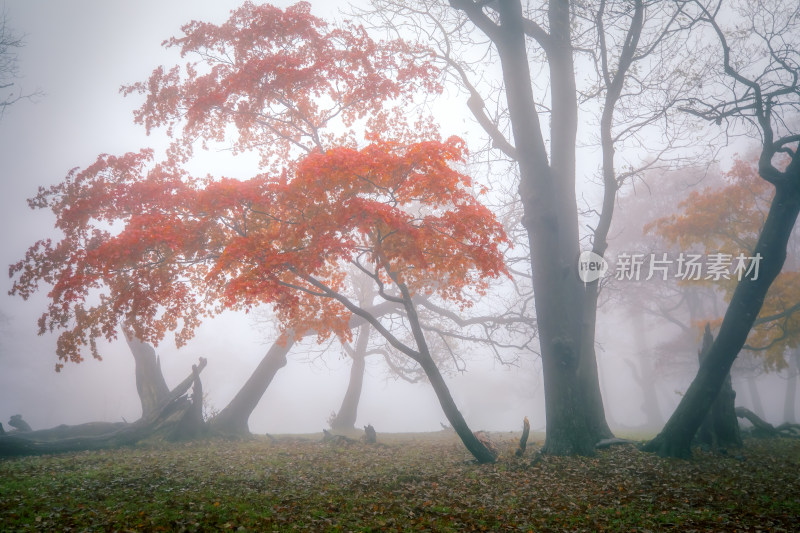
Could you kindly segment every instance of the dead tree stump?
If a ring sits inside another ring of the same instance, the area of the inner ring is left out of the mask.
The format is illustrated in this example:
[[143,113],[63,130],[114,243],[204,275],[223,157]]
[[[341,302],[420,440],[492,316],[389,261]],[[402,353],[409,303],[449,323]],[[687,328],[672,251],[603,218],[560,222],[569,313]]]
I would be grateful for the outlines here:
[[377,443],[377,437],[376,432],[374,428],[371,424],[366,425],[368,426],[364,426],[365,433],[364,437],[364,441],[368,444],[373,444]]
[[523,422],[523,431],[520,440],[518,448],[515,453],[516,457],[521,457],[524,453],[526,449],[527,443],[529,436],[530,428],[530,424],[528,419],[526,415]]

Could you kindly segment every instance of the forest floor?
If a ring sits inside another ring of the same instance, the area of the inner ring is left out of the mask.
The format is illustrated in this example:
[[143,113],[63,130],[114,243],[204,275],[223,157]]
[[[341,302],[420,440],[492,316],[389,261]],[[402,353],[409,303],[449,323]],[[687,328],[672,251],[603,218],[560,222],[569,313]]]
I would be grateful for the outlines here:
[[747,440],[745,447],[725,454],[697,451],[691,461],[662,459],[639,451],[632,445],[616,446],[589,458],[563,458],[538,455],[536,442],[521,459],[514,456],[517,434],[491,434],[503,454],[496,464],[475,465],[452,433],[442,432],[428,434],[378,435],[379,444],[321,442],[321,435],[253,438],[245,441],[214,440],[181,444],[149,443],[126,449],[0,460],[0,528],[4,531],[51,530],[153,530],[184,531],[228,529],[244,531],[524,531],[790,531],[800,527],[800,439]]

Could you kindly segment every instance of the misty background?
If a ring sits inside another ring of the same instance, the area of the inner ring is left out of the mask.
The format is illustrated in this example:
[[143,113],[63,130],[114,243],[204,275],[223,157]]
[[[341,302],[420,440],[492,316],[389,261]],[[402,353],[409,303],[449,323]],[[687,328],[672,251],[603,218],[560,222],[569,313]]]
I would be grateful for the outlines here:
[[[25,200],[35,195],[38,187],[60,182],[71,168],[90,165],[100,153],[120,154],[147,146],[162,147],[166,142],[159,132],[147,137],[143,127],[133,124],[132,112],[142,101],[135,96],[124,98],[119,92],[120,86],[146,79],[155,66],[174,63],[177,52],[163,50],[160,42],[179,33],[181,26],[193,19],[221,23],[241,1],[198,2],[186,0],[125,2],[13,0],[3,4],[9,29],[24,36],[25,46],[17,51],[20,78],[14,90],[42,93],[33,101],[23,100],[8,108],[0,121],[0,232],[0,261],[5,267],[23,258],[27,248],[39,239],[58,236],[48,212],[30,210]],[[134,379],[134,361],[124,340],[99,344],[103,362],[88,358],[81,364],[67,364],[59,374],[54,371],[56,334],[37,335],[37,319],[47,304],[45,289],[27,301],[6,295],[12,284],[4,274],[0,306],[0,422],[19,412],[34,429],[93,421],[137,420],[141,412]],[[351,363],[337,348],[323,355],[313,338],[292,348],[287,366],[279,371],[249,421],[252,433],[296,433],[320,431],[342,401]],[[202,381],[211,408],[222,409],[236,393],[274,340],[274,332],[255,316],[228,312],[204,323],[188,346],[177,349],[169,336],[156,348],[169,387],[183,379],[200,356],[209,359]],[[470,357],[466,372],[446,377],[457,404],[472,428],[498,431],[520,429],[523,416],[529,416],[533,430],[544,429],[544,395],[539,363],[530,353],[511,368],[497,363],[488,351],[484,357]],[[609,423],[616,429],[632,428],[645,423],[640,386],[635,383],[630,364],[643,349],[635,330],[647,329],[646,350],[675,333],[668,326],[649,320],[636,325],[627,310],[615,309],[613,299],[598,311],[598,367]],[[411,384],[392,378],[380,357],[369,357],[356,426],[372,423],[378,432],[437,431],[445,420],[432,389],[426,382]],[[653,384],[664,420],[668,417],[694,374],[696,354],[689,349],[677,371],[663,372]],[[779,422],[781,417],[786,379],[773,375],[760,378],[759,387],[767,421]],[[224,168],[225,175],[245,177],[254,172],[253,159],[238,157],[235,166],[221,154],[211,154],[196,162],[206,172]],[[470,135],[471,125],[466,122],[463,102],[454,102],[451,118],[446,105],[439,108],[443,134]],[[346,1],[313,2],[313,14],[329,20]],[[753,406],[735,376],[738,405]],[[589,173],[594,165],[590,159],[583,162]],[[273,2],[282,7],[294,2]]]

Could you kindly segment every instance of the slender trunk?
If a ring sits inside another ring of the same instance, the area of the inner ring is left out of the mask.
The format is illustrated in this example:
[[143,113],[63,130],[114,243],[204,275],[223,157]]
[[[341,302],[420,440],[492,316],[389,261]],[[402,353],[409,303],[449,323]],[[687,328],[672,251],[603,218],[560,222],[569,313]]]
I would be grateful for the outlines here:
[[331,422],[331,430],[346,431],[354,430],[362,387],[365,369],[365,364],[366,352],[368,344],[370,327],[368,323],[360,326],[356,345],[354,350],[351,354],[352,362],[348,386],[340,408],[336,415]]
[[418,349],[413,357],[421,366],[433,388],[444,413],[450,424],[468,450],[479,463],[493,463],[497,457],[470,429],[457,406],[431,354],[423,331],[421,326],[414,302],[406,285],[395,277],[394,281],[397,285],[402,295],[410,329]]
[[441,407],[449,423],[467,449],[479,463],[493,463],[497,458],[472,432],[454,401],[444,379],[429,353],[422,354],[420,363],[437,396]]
[[795,408],[796,404],[796,393],[798,380],[800,376],[800,348],[796,348],[789,358],[789,376],[787,382],[784,406],[784,421],[790,423],[796,423],[797,421]]
[[286,357],[296,339],[292,330],[288,330],[275,341],[253,373],[236,395],[222,411],[209,422],[213,430],[221,433],[233,435],[249,435],[248,419],[255,408],[277,372],[288,363]]
[[[643,25],[644,7],[641,0],[636,0],[634,4],[634,10],[623,49],[619,58],[616,71],[609,69],[605,46],[601,47],[602,61],[606,92],[601,119],[600,130],[602,153],[603,185],[603,201],[599,219],[594,232],[593,252],[602,258],[607,248],[607,239],[613,215],[616,196],[619,187],[616,174],[614,140],[612,129],[614,122],[614,111],[621,95],[628,70],[632,65]],[[581,362],[579,378],[585,392],[588,424],[596,440],[607,439],[613,437],[605,416],[598,373],[595,347],[597,310],[599,289],[599,281],[593,281],[584,285],[585,292],[582,306],[583,316],[583,338],[581,346]],[[598,30],[603,38],[604,28],[602,24],[603,14],[599,12],[597,21]],[[573,84],[569,87],[564,87],[575,93],[574,74],[569,78]],[[563,31],[567,43],[569,43],[569,30],[566,26]],[[572,146],[572,159],[574,163],[574,136]],[[560,61],[554,56],[550,61]],[[572,186],[574,192],[574,179]],[[571,46],[569,52],[571,58]],[[574,176],[574,165],[572,171]]]
[[652,356],[649,349],[645,333],[646,327],[643,314],[639,312],[632,312],[632,319],[634,331],[635,348],[638,354],[637,360],[638,366],[630,361],[626,361],[631,368],[634,378],[642,393],[642,408],[647,420],[646,425],[653,428],[662,427],[664,422],[656,393],[655,382],[657,377],[653,365]]
[[763,419],[765,418],[765,414],[763,406],[755,377],[751,376],[746,377],[746,381],[754,412]]
[[691,457],[690,444],[696,432],[715,400],[732,365],[743,345],[763,304],[767,291],[781,270],[785,261],[788,241],[800,210],[800,188],[792,184],[783,184],[777,187],[771,206],[754,251],[754,256],[761,257],[757,279],[752,275],[746,276],[738,283],[722,322],[718,335],[692,383],[673,414],[659,435],[645,446],[644,450],[655,452],[662,456]]

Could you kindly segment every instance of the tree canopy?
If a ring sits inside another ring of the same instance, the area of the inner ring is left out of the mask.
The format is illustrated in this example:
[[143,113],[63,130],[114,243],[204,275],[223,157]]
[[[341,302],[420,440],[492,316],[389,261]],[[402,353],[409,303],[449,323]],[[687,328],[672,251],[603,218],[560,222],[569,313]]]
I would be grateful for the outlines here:
[[[686,279],[685,284],[700,284],[717,288],[728,301],[734,292],[739,276],[735,271],[737,259],[740,255],[748,256],[753,250],[775,192],[774,187],[758,175],[758,161],[738,158],[725,175],[725,182],[719,187],[707,187],[700,191],[694,191],[678,205],[680,212],[652,221],[646,228],[673,244],[678,244],[684,250],[696,250],[708,256],[717,255],[728,268],[721,277],[701,276],[698,280]],[[800,315],[797,311],[800,306],[800,276],[796,256],[786,264],[769,289],[758,317],[744,347],[759,355],[767,369],[779,370],[787,366],[785,352],[787,348],[796,348],[800,339]],[[701,317],[718,323],[719,317]]]
[[506,272],[498,246],[505,240],[503,229],[472,192],[470,178],[449,166],[463,157],[463,142],[453,139],[404,145],[387,140],[361,149],[339,148],[311,154],[276,178],[264,173],[248,180],[193,178],[174,164],[154,162],[150,149],[120,157],[102,156],[86,170],[71,172],[64,182],[40,192],[30,205],[53,210],[65,238],[58,242],[38,241],[12,270],[16,277],[13,292],[28,297],[42,281],[52,284],[49,308],[40,321],[40,330],[60,330],[58,357],[79,362],[81,347],[88,345],[97,357],[95,337],[114,338],[120,320],[130,324],[138,338],[157,343],[167,330],[178,330],[178,342],[187,340],[202,318],[227,309],[246,309],[266,302],[273,305],[283,328],[314,329],[322,338],[332,334],[350,338],[348,319],[358,305],[346,296],[347,265],[352,264],[369,275],[387,299],[398,298],[395,287],[400,283],[412,294],[434,295],[469,306],[463,291],[485,289],[488,279]]

